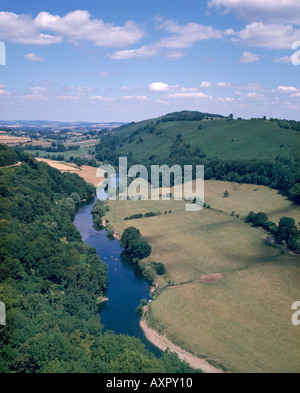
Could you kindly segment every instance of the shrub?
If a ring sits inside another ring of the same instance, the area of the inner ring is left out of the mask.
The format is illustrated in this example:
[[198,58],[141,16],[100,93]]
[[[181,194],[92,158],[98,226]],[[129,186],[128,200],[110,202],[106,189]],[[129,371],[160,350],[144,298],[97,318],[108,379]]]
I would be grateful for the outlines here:
[[153,266],[154,264],[154,268],[157,274],[160,275],[164,275],[166,271],[165,267],[163,263],[154,263]]

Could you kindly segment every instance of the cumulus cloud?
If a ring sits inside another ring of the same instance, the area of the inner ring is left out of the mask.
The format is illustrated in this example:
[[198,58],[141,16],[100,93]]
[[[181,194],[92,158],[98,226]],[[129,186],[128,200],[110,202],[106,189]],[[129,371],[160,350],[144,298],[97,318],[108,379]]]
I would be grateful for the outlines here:
[[30,87],[29,92],[32,94],[40,94],[47,93],[48,91],[48,89],[44,87],[36,86],[31,88]]
[[144,101],[148,99],[148,97],[146,96],[140,96],[134,95],[136,96],[132,96],[126,95],[128,96],[124,96],[123,99],[127,100],[131,100]]
[[282,57],[273,59],[273,63],[280,63],[287,64],[292,62],[291,56],[286,56]]
[[299,91],[296,87],[290,86],[278,86],[277,89],[279,92],[288,93],[294,93]]
[[233,86],[231,82],[219,82],[217,85],[217,87],[222,88],[233,88]]
[[243,54],[239,60],[239,63],[251,63],[259,61],[260,58],[259,55],[249,52],[245,51],[244,50]]
[[209,88],[213,85],[211,83],[207,81],[203,81],[200,85],[200,88]]
[[123,47],[137,42],[142,38],[144,34],[141,28],[134,21],[127,21],[124,26],[117,26],[111,23],[104,23],[101,19],[93,18],[88,11],[81,10],[77,10],[73,12],[70,12],[64,16],[53,15],[47,12],[40,12],[34,20],[30,15],[19,15],[9,12],[0,12],[0,40],[25,44],[46,45],[60,43],[65,40],[75,43],[79,41],[88,41],[97,46],[110,47]]
[[273,49],[291,49],[293,42],[300,40],[300,29],[295,29],[292,25],[274,24],[265,24],[261,22],[253,22],[240,31],[235,33],[231,40],[233,42],[242,46],[261,47]]
[[10,95],[10,92],[6,90],[5,89],[5,85],[1,84],[0,85],[0,95]]
[[170,98],[193,98],[191,99],[200,98],[206,98],[210,97],[208,96],[202,92],[194,92],[186,93],[178,92],[180,93],[176,93],[168,94],[169,99]]
[[149,86],[150,91],[156,92],[160,92],[165,91],[170,87],[169,85],[162,82],[153,82],[155,83],[151,83]]
[[229,12],[233,12],[238,16],[249,21],[258,21],[272,23],[290,23],[300,25],[300,4],[299,0],[228,0],[209,0],[208,5],[209,8],[215,8],[223,10],[227,13]]
[[220,82],[215,85],[219,88],[235,89],[237,90],[235,94],[242,94],[240,91],[240,90],[245,91],[258,91],[263,92],[268,90],[259,84],[251,83],[239,84],[228,82]]
[[159,54],[161,54],[166,57],[180,57],[186,55],[179,50],[191,47],[197,42],[212,39],[219,39],[223,36],[222,31],[215,29],[210,26],[201,25],[196,23],[189,23],[185,25],[180,25],[173,21],[168,20],[164,21],[161,17],[156,19],[160,21],[156,28],[159,30],[165,30],[172,35],[158,39],[158,40],[148,45],[145,45],[137,49],[118,51],[108,56],[112,59],[126,59],[140,57],[150,57]]
[[24,54],[24,58],[27,60],[32,61],[43,61],[44,59],[44,58],[40,56],[33,53],[29,53],[25,55]]

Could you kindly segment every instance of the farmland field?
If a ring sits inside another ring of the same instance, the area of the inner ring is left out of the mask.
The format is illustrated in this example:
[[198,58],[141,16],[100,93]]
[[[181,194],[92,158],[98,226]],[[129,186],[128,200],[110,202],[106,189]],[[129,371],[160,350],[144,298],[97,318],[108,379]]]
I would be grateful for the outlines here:
[[96,176],[96,174],[97,168],[86,165],[81,165],[83,166],[79,167],[77,165],[70,163],[61,162],[49,159],[43,158],[36,158],[38,162],[39,161],[45,162],[51,166],[61,171],[62,172],[66,172],[75,173],[77,174],[84,179],[87,183],[91,183],[95,185],[96,186],[100,183],[103,178],[99,177]]
[[[274,191],[266,187],[214,181],[205,181],[205,197],[211,208],[196,212],[184,212],[184,201],[109,201],[110,209],[106,216],[112,229],[122,232],[126,227],[133,226],[139,228],[144,238],[152,247],[151,256],[144,260],[150,266],[153,261],[165,264],[167,272],[164,276],[157,276],[156,281],[160,285],[158,297],[151,303],[148,318],[148,323],[175,343],[201,357],[212,359],[232,371],[299,371],[300,361],[298,346],[300,337],[299,331],[291,322],[291,304],[300,298],[299,283],[300,273],[299,256],[281,255],[281,250],[266,245],[264,239],[266,232],[243,222],[242,218],[230,214],[234,211],[244,216],[251,210],[265,211],[276,223],[283,215],[293,217],[299,222],[299,209]],[[162,212],[159,216],[130,220],[123,219],[135,213],[144,213],[149,211]],[[223,194],[227,189],[230,197],[223,198]]]

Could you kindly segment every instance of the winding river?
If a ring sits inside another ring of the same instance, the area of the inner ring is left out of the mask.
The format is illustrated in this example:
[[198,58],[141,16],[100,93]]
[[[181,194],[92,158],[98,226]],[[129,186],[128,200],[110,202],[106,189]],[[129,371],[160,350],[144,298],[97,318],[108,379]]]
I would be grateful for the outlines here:
[[79,208],[74,221],[75,226],[82,236],[82,240],[90,246],[95,248],[101,260],[105,262],[108,266],[108,277],[109,281],[106,296],[110,299],[100,305],[100,313],[101,323],[105,325],[103,331],[109,330],[113,331],[117,334],[125,334],[139,338],[144,343],[147,348],[157,356],[161,356],[161,351],[155,346],[147,340],[142,330],[139,325],[139,317],[135,311],[141,299],[151,300],[148,281],[144,277],[139,270],[133,263],[123,260],[121,256],[123,249],[117,239],[112,240],[107,238],[105,229],[98,231],[94,229],[92,219],[91,211],[93,207],[94,203]]

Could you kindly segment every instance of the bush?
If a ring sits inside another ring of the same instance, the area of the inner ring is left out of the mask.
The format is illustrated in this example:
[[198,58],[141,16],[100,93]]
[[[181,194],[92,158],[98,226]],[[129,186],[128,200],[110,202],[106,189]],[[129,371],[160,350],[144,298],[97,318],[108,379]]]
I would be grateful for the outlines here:
[[153,266],[154,264],[154,268],[157,274],[160,275],[164,275],[166,271],[165,267],[163,263],[154,263]]

